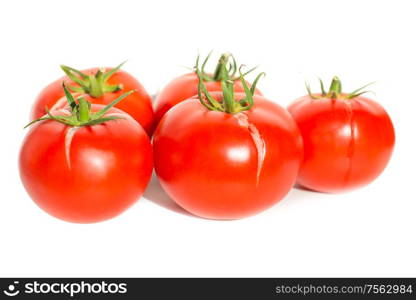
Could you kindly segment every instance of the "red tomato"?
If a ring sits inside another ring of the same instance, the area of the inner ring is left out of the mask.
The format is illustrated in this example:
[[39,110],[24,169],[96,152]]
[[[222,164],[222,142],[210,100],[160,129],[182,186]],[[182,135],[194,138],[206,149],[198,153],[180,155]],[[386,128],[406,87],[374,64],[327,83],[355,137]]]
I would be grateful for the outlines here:
[[[162,90],[158,95],[155,101],[154,107],[155,111],[155,123],[158,124],[165,113],[171,108],[177,104],[190,98],[196,95],[198,91],[198,84],[199,80],[197,74],[194,72],[182,75],[174,79],[166,86]],[[236,69],[233,69],[224,76],[220,76],[213,74],[204,74],[205,78],[204,82],[207,90],[210,92],[218,92],[222,91],[221,84],[221,80],[226,76],[233,78]],[[218,70],[228,64],[228,59],[232,57],[230,54],[223,54],[220,59],[216,68]],[[238,78],[235,82],[234,88],[235,92],[245,92],[241,82]],[[255,94],[262,95],[260,91],[256,89]]]
[[378,103],[359,95],[344,94],[339,90],[337,94],[332,96],[326,93],[309,95],[303,97],[294,102],[288,109],[298,125],[302,135],[304,144],[304,160],[298,176],[298,183],[306,188],[322,192],[340,192],[365,185],[376,179],[386,166],[392,153],[395,139],[393,125],[386,111]]
[[[116,105],[116,107],[130,114],[136,121],[140,123],[150,137],[154,128],[154,115],[152,105],[151,98],[142,85],[132,76],[128,73],[119,69],[113,75],[109,77],[107,81],[101,84],[98,89],[90,94],[80,91],[81,94],[85,94],[86,99],[93,104],[98,104],[107,105],[120,96],[130,90],[136,90],[136,92],[130,95],[125,99]],[[37,119],[45,115],[45,106],[51,110],[61,108],[67,105],[62,86],[63,81],[68,86],[80,87],[80,85],[76,83],[67,76],[65,76],[48,85],[48,86],[41,91],[36,100],[31,113],[31,120]],[[93,68],[81,71],[82,73],[93,77],[97,74],[98,68]],[[109,87],[117,87],[114,92],[107,92],[99,89],[105,89]],[[105,68],[104,72],[108,72],[111,68]],[[75,72],[73,76],[80,77]]]
[[[87,223],[102,221],[114,217],[125,210],[141,197],[150,178],[152,170],[152,151],[149,138],[140,125],[128,115],[120,110],[112,108],[102,117],[122,117],[123,119],[111,120],[101,124],[88,126],[69,126],[53,120],[45,120],[33,125],[26,137],[21,148],[19,163],[21,179],[27,191],[37,205],[50,214],[56,217],[70,222]],[[62,116],[70,115],[69,107],[52,113]],[[103,105],[92,105],[92,113],[102,109]]]
[[[233,114],[217,111],[210,111],[196,99],[187,100],[177,105],[166,113],[155,132],[153,142],[156,172],[162,186],[172,199],[185,209],[194,214],[205,218],[220,219],[238,219],[258,213],[270,207],[286,195],[295,181],[302,155],[302,141],[296,125],[286,110],[260,96],[254,96],[254,105],[250,110]],[[223,96],[219,93],[210,93],[214,98],[221,101]],[[239,93],[234,95],[237,101],[245,97],[245,94]]]

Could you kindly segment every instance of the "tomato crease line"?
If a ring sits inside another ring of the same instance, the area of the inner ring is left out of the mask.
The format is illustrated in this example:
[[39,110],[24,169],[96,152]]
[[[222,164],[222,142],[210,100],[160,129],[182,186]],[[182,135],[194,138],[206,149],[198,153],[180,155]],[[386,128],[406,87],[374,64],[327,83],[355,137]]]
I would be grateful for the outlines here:
[[350,139],[347,150],[348,166],[347,171],[345,175],[344,182],[345,185],[347,185],[351,175],[352,169],[352,160],[355,149],[355,134],[356,136],[355,129],[355,120],[354,120],[352,104],[350,101],[346,101],[347,110],[348,118],[348,125],[350,129]]
[[265,142],[256,126],[250,122],[246,113],[242,112],[233,115],[237,120],[240,126],[244,127],[248,130],[257,151],[257,165],[256,182],[256,186],[258,186],[261,172],[264,163],[266,152],[266,147]]
[[69,169],[71,169],[71,163],[70,154],[71,146],[74,135],[76,132],[80,127],[69,127],[66,132],[65,141],[65,155],[67,164]]

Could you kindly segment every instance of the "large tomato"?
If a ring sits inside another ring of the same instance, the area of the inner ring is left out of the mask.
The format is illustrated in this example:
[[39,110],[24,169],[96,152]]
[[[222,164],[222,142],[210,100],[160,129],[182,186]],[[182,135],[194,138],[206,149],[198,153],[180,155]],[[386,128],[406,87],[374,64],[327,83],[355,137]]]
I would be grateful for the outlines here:
[[120,70],[121,65],[113,69],[107,68],[103,69],[95,68],[79,71],[66,66],[61,66],[67,75],[53,82],[43,89],[38,96],[32,109],[31,116],[31,120],[37,119],[45,115],[45,106],[52,110],[64,107],[66,102],[62,88],[63,81],[73,91],[84,95],[85,99],[94,104],[98,104],[107,105],[120,96],[130,90],[136,90],[136,92],[130,95],[115,106],[129,114],[145,129],[149,136],[152,134],[154,127],[154,114],[152,106],[151,98],[144,88],[135,78],[125,71]]
[[[175,105],[196,95],[198,91],[198,84],[199,80],[196,73],[192,72],[180,76],[174,79],[165,86],[160,92],[156,98],[154,106],[155,110],[155,123],[158,124],[160,120],[167,111]],[[203,79],[207,90],[211,92],[220,91],[222,90],[221,85],[221,80],[234,79],[235,83],[234,88],[235,92],[245,92],[241,82],[238,78],[234,78],[234,74],[236,71],[236,67],[229,67],[235,65],[228,60],[233,57],[227,53],[222,55],[214,73],[212,74],[203,73]],[[260,91],[256,90],[254,94],[261,95]],[[230,66],[227,67],[228,63]]]
[[314,190],[324,192],[340,192],[366,185],[375,179],[387,165],[393,150],[395,139],[393,125],[388,115],[382,106],[372,100],[362,96],[362,88],[350,94],[342,93],[339,79],[335,77],[328,93],[322,89],[322,94],[310,94],[299,99],[289,106],[289,111],[297,123],[302,135],[304,144],[304,160],[298,176],[298,183],[302,186]]
[[[301,137],[295,123],[286,110],[260,96],[255,95],[253,108],[246,110],[234,109],[235,112],[211,110],[206,107],[200,99],[190,99],[177,105],[166,113],[155,132],[153,142],[156,173],[164,189],[173,200],[185,209],[194,214],[205,218],[220,219],[238,219],[258,213],[268,208],[283,198],[294,184],[302,156],[302,146]],[[224,96],[218,92],[212,92],[211,97],[217,100],[217,108],[224,109]],[[237,93],[234,97],[234,103],[246,103],[247,94]]]
[[[61,116],[70,116],[72,112],[69,107],[52,112],[54,119],[44,120],[33,125],[26,137],[21,148],[19,163],[21,179],[27,191],[37,205],[50,214],[56,217],[70,222],[87,223],[102,221],[120,214],[141,197],[148,183],[152,170],[152,151],[149,138],[140,125],[126,113],[114,108],[109,109],[105,114],[98,119],[94,119],[95,113],[103,109],[103,105],[92,105],[88,115],[85,109],[81,114],[85,121],[81,122],[75,117],[67,121],[77,123],[73,125],[65,124]],[[87,103],[83,101],[80,105]]]

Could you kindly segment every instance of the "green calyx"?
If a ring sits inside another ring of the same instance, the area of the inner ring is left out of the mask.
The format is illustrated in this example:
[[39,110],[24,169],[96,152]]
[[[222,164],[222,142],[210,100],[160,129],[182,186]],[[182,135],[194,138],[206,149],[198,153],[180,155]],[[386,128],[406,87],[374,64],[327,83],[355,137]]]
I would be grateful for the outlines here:
[[108,121],[118,119],[122,119],[122,117],[112,116],[105,116],[106,112],[123,99],[136,91],[132,90],[120,96],[109,104],[97,112],[91,112],[91,103],[87,101],[84,97],[79,97],[76,102],[74,98],[67,88],[63,83],[63,88],[65,92],[65,95],[72,113],[69,116],[53,115],[46,106],[45,108],[47,115],[41,118],[35,120],[31,122],[24,127],[25,128],[37,122],[45,120],[54,120],[69,126],[79,127],[84,126],[88,126],[100,124]]
[[[218,81],[235,80],[240,78],[236,75],[238,71],[237,63],[234,57],[231,53],[223,53],[220,57],[217,64],[214,72],[212,75],[205,72],[205,68],[213,51],[211,51],[204,60],[201,66],[199,77],[203,79],[203,81]],[[199,65],[200,55],[197,56],[196,64],[194,68],[195,72]],[[254,67],[242,75],[246,75],[254,70],[258,67]]]
[[249,110],[254,104],[253,98],[257,83],[261,76],[265,75],[265,73],[258,74],[253,83],[250,89],[247,84],[244,78],[244,75],[241,71],[241,67],[238,69],[239,75],[238,79],[240,79],[244,89],[245,97],[237,102],[234,94],[234,80],[229,79],[225,79],[221,80],[221,82],[223,97],[222,101],[215,99],[208,91],[204,83],[204,79],[203,75],[202,70],[200,70],[197,63],[196,69],[196,73],[199,79],[198,88],[198,97],[201,104],[205,106],[208,110],[217,111],[233,114]]
[[317,94],[312,94],[309,84],[305,81],[305,85],[308,93],[311,98],[316,99],[326,98],[335,99],[352,99],[370,91],[364,89],[370,85],[374,83],[375,82],[372,82],[361,87],[357,89],[350,93],[343,93],[342,90],[342,85],[340,79],[336,76],[334,76],[331,82],[328,92],[325,90],[323,82],[320,78],[319,81],[320,81],[321,95],[319,96],[315,95]]
[[80,86],[69,86],[69,89],[74,92],[82,93],[86,93],[95,98],[98,98],[102,96],[106,93],[116,92],[122,89],[122,85],[112,85],[107,83],[108,79],[115,73],[120,69],[125,62],[112,69],[106,72],[104,69],[99,69],[96,74],[90,75],[83,73],[76,69],[63,65],[61,65],[61,68],[70,79]]

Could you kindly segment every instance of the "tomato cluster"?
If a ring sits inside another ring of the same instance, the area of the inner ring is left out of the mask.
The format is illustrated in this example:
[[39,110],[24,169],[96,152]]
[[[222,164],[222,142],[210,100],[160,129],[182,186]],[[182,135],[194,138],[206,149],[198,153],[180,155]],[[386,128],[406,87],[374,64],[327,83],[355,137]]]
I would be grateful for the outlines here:
[[65,66],[61,66],[66,75],[47,86],[38,96],[32,109],[30,129],[23,142],[19,160],[21,179],[28,193],[38,206],[53,216],[70,222],[87,223],[102,221],[120,214],[141,197],[150,179],[153,167],[164,190],[176,203],[194,215],[211,219],[238,219],[259,213],[281,200],[296,183],[308,189],[323,192],[339,192],[365,185],[374,180],[387,165],[394,146],[394,129],[388,114],[379,104],[363,96],[363,87],[351,93],[342,92],[340,80],[335,76],[327,93],[321,81],[321,93],[312,93],[308,87],[308,95],[296,100],[287,110],[263,96],[257,87],[261,72],[251,84],[244,79],[254,68],[244,74],[231,54],[222,54],[213,73],[205,73],[205,67],[209,56],[200,64],[198,58],[193,72],[181,76],[171,81],[157,96],[153,105],[149,94],[133,76],[121,70],[121,65],[115,68],[95,68],[81,71]]

